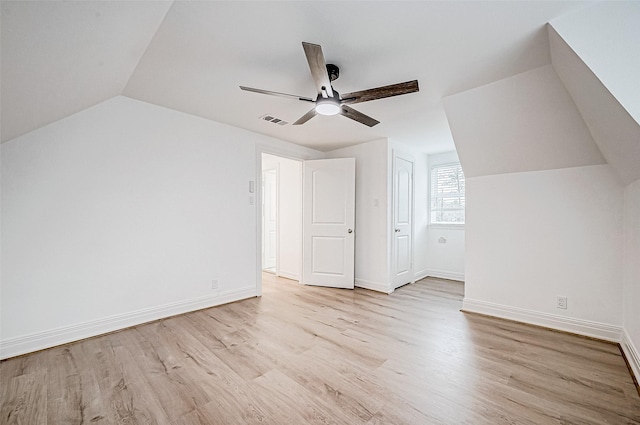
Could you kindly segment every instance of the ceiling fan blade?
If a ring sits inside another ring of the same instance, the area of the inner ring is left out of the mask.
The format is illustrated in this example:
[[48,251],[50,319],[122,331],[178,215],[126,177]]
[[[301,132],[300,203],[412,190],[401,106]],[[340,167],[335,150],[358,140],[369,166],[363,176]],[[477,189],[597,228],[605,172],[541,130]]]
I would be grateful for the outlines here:
[[302,42],[305,53],[314,82],[315,82],[318,94],[322,95],[324,89],[329,97],[334,97],[331,85],[330,79],[328,75],[326,65],[321,46],[312,43]]
[[346,105],[342,105],[340,114],[346,117],[361,123],[370,127],[372,127],[380,123],[376,120]]
[[418,81],[416,80],[405,82],[366,90],[342,94],[342,104],[352,104],[365,102],[399,95],[407,94],[419,91]]
[[270,91],[254,88],[244,86],[240,86],[241,90],[248,91],[263,94],[296,99],[304,101],[312,102],[316,101],[313,99],[300,96],[283,93],[278,92]]
[[312,109],[300,118],[295,122],[294,121],[293,125],[300,125],[305,123],[318,114],[317,113],[315,109],[316,108],[312,108]]

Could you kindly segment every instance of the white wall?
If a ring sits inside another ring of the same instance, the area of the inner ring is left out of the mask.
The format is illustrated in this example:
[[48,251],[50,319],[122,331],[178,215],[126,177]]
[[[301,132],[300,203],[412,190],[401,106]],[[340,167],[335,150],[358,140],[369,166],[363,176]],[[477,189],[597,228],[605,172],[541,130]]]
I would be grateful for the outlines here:
[[301,248],[302,244],[302,162],[286,159],[281,159],[280,163],[279,184],[280,189],[279,202],[279,259],[278,272],[281,276],[300,281]]
[[[190,310],[257,295],[257,206],[250,205],[249,180],[256,180],[256,144],[302,150],[264,136],[123,97],[117,97],[8,142],[2,145],[2,357],[10,356]],[[218,290],[212,290],[212,279],[218,279]]]
[[428,240],[429,242],[428,226],[429,182],[428,159],[428,155],[422,152],[414,152],[414,213],[414,258],[413,262],[414,274],[414,278],[418,280],[428,276],[429,261]]
[[640,179],[624,188],[624,258],[623,325],[624,331],[622,343],[623,348],[634,371],[637,380],[640,377],[640,260]]
[[[551,66],[546,66],[446,98],[445,104],[456,146],[466,176],[465,275],[465,309],[617,341],[621,337],[622,315],[622,187],[613,168],[606,164],[576,107]],[[568,296],[569,309],[563,311],[555,307],[557,296]]]
[[277,271],[277,260],[278,254],[277,249],[278,229],[278,204],[277,200],[278,192],[277,176],[279,164],[276,157],[262,154],[261,157],[262,161],[261,178],[261,183],[258,187],[257,191],[261,201],[258,204],[262,210],[261,225],[262,232],[261,248],[262,252],[261,261],[262,270]]
[[[622,189],[610,165],[601,165],[555,170],[518,173],[471,178],[467,178],[466,277],[464,309],[533,323],[615,341],[619,340],[622,321]],[[568,296],[568,309],[556,309],[556,296]]]
[[[462,281],[464,281],[465,263],[465,230],[464,226],[454,225],[432,225],[428,226],[427,243],[427,253],[428,258],[427,263],[426,275],[430,276]],[[428,162],[427,173],[429,173],[430,168],[435,165],[459,162],[458,156],[456,151],[428,155]],[[426,218],[428,224],[430,211],[428,211]],[[446,242],[442,243],[440,238],[444,238]],[[427,206],[430,202],[427,198]]]
[[355,282],[356,286],[384,292],[392,292],[389,279],[388,234],[389,228],[388,219],[389,193],[387,187],[389,173],[388,164],[388,139],[380,139],[375,141],[327,152],[327,158],[342,158],[351,157],[356,158],[356,182],[355,275]]
[[640,2],[601,2],[589,7],[551,21],[548,30],[551,55],[553,66],[575,103],[600,150],[626,187],[624,191],[623,299],[622,336],[621,345],[637,378],[640,377],[640,314],[637,307],[640,303],[640,185],[640,105],[637,100],[640,96],[640,88],[637,77],[640,61],[637,47],[640,42]]
[[300,280],[300,272],[302,241],[302,162],[282,157],[264,154],[262,158],[262,169],[278,169],[278,214],[277,275],[295,280]]

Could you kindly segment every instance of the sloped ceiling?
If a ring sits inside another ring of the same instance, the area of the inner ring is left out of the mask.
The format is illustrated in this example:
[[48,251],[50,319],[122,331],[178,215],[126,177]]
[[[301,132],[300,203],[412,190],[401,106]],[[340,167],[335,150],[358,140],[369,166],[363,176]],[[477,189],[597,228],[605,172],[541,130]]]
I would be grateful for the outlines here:
[[640,126],[590,69],[554,30],[550,26],[549,31],[553,55],[553,65],[568,91],[571,95],[600,150],[609,164],[613,166],[622,182],[628,184],[640,178]]
[[54,1],[3,1],[0,7],[2,15],[1,48],[1,63],[2,141],[8,140],[115,96],[120,95],[172,3],[167,1],[138,2]]
[[498,174],[566,168],[606,163],[576,107],[551,65],[547,65],[512,77],[445,98],[444,102],[460,160],[467,177],[475,177]]
[[625,185],[640,179],[640,78],[640,2],[613,2],[601,6],[590,8],[567,19],[552,22],[548,29],[553,65],[576,105],[607,162],[613,167]]
[[552,20],[549,24],[557,34],[571,46],[581,59],[598,77],[617,100],[639,124],[640,122],[640,86],[639,82],[640,66],[640,1],[616,1],[601,3]]
[[[454,148],[441,98],[551,63],[545,22],[590,4],[578,1],[506,2],[477,1],[467,2],[270,2],[175,1],[170,8],[166,2],[51,2],[2,2],[2,140],[6,140],[119,94],[229,124],[325,151],[342,146],[384,137],[412,144],[430,153]],[[355,105],[357,109],[382,122],[371,129],[342,117],[316,117],[303,126],[278,126],[258,119],[267,112],[292,123],[310,108],[305,103],[239,91],[239,84],[306,96],[315,94],[301,45],[302,40],[322,45],[327,61],[341,66],[341,76],[333,85],[340,92],[355,91],[418,78],[420,93]]]

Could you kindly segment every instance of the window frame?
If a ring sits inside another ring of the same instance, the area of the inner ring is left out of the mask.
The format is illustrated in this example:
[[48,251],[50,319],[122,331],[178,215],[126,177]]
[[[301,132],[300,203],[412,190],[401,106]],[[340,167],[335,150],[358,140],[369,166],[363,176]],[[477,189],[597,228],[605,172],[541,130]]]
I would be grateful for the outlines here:
[[464,228],[466,221],[466,175],[465,178],[465,190],[463,196],[465,206],[462,210],[464,215],[464,222],[432,222],[432,213],[433,209],[432,206],[434,183],[433,177],[434,171],[439,168],[444,168],[453,166],[458,167],[464,176],[464,171],[459,161],[449,161],[451,162],[446,162],[430,165],[429,169],[428,202],[428,215],[427,219],[429,227],[457,229]]

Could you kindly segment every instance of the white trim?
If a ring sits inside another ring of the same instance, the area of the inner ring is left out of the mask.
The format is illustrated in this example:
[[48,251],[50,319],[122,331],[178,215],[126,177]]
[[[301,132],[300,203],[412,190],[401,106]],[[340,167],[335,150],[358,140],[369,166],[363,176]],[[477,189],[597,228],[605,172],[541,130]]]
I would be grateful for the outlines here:
[[470,299],[466,297],[463,300],[462,311],[482,314],[545,327],[618,343],[621,339],[622,328],[618,326],[562,316],[514,307],[482,301]]
[[395,291],[392,287],[391,289],[388,284],[360,279],[356,278],[355,281],[354,286],[365,289],[381,292],[388,294],[390,294]]
[[446,279],[464,282],[465,278],[464,273],[452,272],[443,270],[431,269],[426,269],[426,276],[444,279]]
[[265,237],[264,233],[265,229],[264,223],[265,217],[264,212],[263,197],[262,197],[264,190],[265,173],[271,171],[275,171],[276,177],[275,189],[276,195],[276,239],[275,268],[274,266],[276,276],[280,275],[279,269],[280,257],[280,236],[279,213],[279,202],[280,170],[279,172],[280,164],[278,161],[275,168],[262,169],[260,182],[261,184],[260,189],[260,204],[255,206],[259,211],[261,218],[261,233],[262,231],[260,248],[262,253],[261,258],[261,266],[265,271],[264,266],[266,262],[265,253],[266,252],[265,245]]
[[622,349],[631,368],[633,376],[635,376],[636,382],[640,382],[640,350],[636,347],[634,345],[630,337],[624,328],[622,330],[622,339],[620,344]]
[[426,268],[415,273],[414,274],[414,282],[422,279],[430,275],[427,273],[429,272]]
[[255,286],[245,288],[232,290],[172,303],[108,317],[96,320],[58,328],[29,335],[7,339],[0,341],[0,360],[60,345],[111,332],[160,319],[253,297],[258,296]]
[[300,281],[300,277],[299,274],[286,272],[281,270],[278,275],[278,276],[292,280],[299,281]]
[[[464,230],[465,223],[453,223],[431,222],[432,214],[432,190],[434,182],[433,181],[433,171],[437,168],[442,168],[446,167],[459,166],[464,176],[464,171],[459,160],[455,160],[457,161],[432,164],[429,160],[428,167],[428,197],[427,220],[427,226],[429,227],[445,229],[459,229]],[[464,197],[466,200],[466,191]],[[466,223],[466,215],[465,217],[465,221]],[[465,180],[466,182],[466,175]]]
[[464,223],[458,224],[454,224],[450,223],[446,224],[440,223],[430,223],[429,225],[428,223],[428,228],[438,230],[459,230],[464,231],[465,229],[465,225]]

